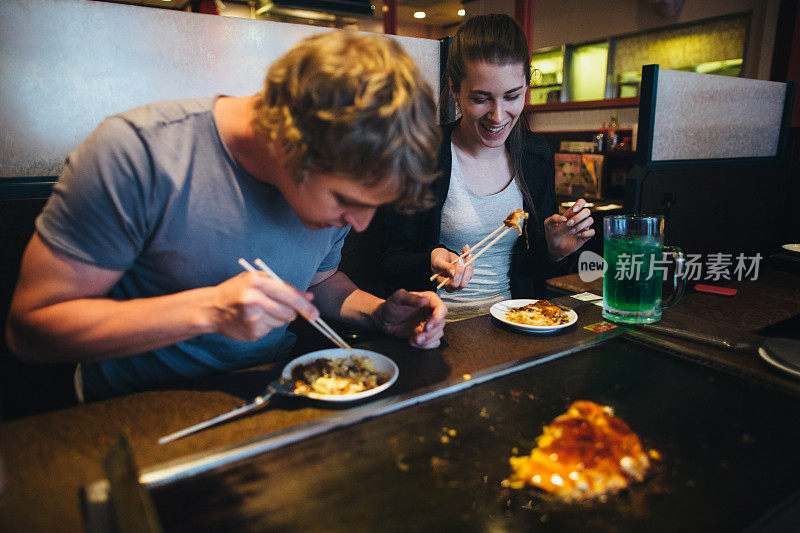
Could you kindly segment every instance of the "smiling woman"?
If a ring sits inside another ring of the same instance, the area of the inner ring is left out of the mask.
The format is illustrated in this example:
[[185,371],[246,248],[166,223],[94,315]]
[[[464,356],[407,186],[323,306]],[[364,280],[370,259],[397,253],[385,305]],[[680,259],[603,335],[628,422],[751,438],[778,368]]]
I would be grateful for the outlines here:
[[[553,155],[546,141],[529,130],[523,112],[530,77],[528,44],[522,29],[507,14],[479,15],[467,20],[454,36],[449,52],[447,70],[450,91],[460,115],[457,121],[443,128],[444,137],[439,156],[440,177],[433,186],[438,200],[436,208],[419,216],[391,219],[386,239],[388,244],[381,261],[382,271],[391,285],[417,288],[441,285],[445,293],[439,293],[449,310],[448,319],[456,320],[487,313],[493,304],[512,298],[529,298],[542,294],[544,276],[554,271],[560,259],[573,252],[595,233],[590,228],[592,220],[583,200],[577,202],[561,216],[556,213]],[[507,213],[525,210],[531,215],[519,233],[509,232],[472,264],[468,243],[478,242],[506,218]]]

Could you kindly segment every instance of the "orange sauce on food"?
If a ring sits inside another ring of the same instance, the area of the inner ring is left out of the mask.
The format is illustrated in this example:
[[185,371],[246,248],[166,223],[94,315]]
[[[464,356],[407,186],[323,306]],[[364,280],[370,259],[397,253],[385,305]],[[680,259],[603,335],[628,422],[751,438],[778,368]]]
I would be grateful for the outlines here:
[[528,484],[538,487],[569,501],[577,501],[608,496],[628,487],[631,482],[642,481],[650,466],[649,455],[644,450],[638,437],[624,421],[614,415],[612,408],[587,401],[576,401],[550,424],[537,439],[537,447],[527,456],[509,458],[514,473],[503,484],[515,488],[521,488]]

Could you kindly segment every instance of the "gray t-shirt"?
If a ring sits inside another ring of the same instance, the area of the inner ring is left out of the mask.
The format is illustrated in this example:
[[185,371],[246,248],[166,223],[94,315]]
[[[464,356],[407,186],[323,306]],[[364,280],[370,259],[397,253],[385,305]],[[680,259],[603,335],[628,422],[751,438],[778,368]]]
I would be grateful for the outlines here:
[[[440,240],[447,248],[460,253],[464,244],[473,245],[491,233],[501,225],[510,212],[523,207],[521,191],[513,180],[500,192],[489,195],[477,195],[465,182],[456,150],[451,142],[452,164],[451,177],[447,196],[442,209]],[[486,314],[493,304],[511,298],[509,274],[513,247],[518,239],[517,231],[509,231],[474,262],[473,276],[467,287],[448,294],[443,288],[437,292],[448,308],[447,322],[452,322]]]
[[[143,106],[106,119],[76,151],[72,152],[48,202],[35,224],[39,235],[50,247],[72,258],[101,268],[126,271],[108,297],[121,300],[165,295],[199,287],[216,285],[242,272],[236,260],[260,257],[286,282],[305,291],[316,272],[334,269],[340,261],[342,243],[349,229],[306,230],[277,189],[252,177],[228,152],[220,138],[213,115],[214,98],[169,101]],[[85,391],[92,396],[105,396],[156,387],[175,380],[255,365],[284,356],[295,339],[281,326],[257,341],[236,341],[220,335],[205,335],[144,354],[82,365]]]

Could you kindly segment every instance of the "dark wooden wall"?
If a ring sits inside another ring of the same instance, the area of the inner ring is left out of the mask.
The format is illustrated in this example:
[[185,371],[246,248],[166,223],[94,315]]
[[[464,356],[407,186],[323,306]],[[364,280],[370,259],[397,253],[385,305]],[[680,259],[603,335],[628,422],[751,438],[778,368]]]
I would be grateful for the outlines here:
[[44,197],[0,200],[0,290],[0,323],[2,327],[0,334],[0,417],[5,421],[76,404],[73,386],[74,365],[41,364],[35,365],[23,363],[11,354],[5,342],[5,326],[9,304],[17,278],[23,251],[34,229],[34,221],[46,201]]

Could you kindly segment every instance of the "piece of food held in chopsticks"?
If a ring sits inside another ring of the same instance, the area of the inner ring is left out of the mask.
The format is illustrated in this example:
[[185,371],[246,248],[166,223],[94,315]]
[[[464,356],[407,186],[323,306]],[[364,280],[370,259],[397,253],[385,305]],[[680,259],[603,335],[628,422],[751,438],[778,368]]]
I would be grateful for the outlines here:
[[643,481],[650,467],[650,459],[660,459],[660,455],[655,449],[645,452],[638,437],[624,421],[614,415],[611,407],[599,405],[589,401],[576,401],[568,408],[567,412],[555,418],[537,439],[537,446],[529,456],[509,458],[513,473],[509,479],[503,481],[503,486],[519,489],[530,484],[551,493],[560,499],[571,502],[595,499],[605,500],[609,496],[629,487],[631,483]]
[[[529,214],[525,211],[521,209],[517,209],[509,214],[501,226],[472,246],[468,252],[462,254],[450,264],[455,265],[468,254],[474,254],[463,266],[465,267],[476,260],[482,254],[503,237],[508,230],[512,228],[517,229],[521,236],[523,232],[524,221],[529,218]],[[449,278],[445,278],[437,285],[436,289],[441,289],[446,283]],[[475,253],[476,249],[493,237],[495,237],[479,250]],[[430,277],[430,281],[434,281],[439,274],[434,274]]]
[[525,211],[521,209],[517,209],[510,213],[508,217],[504,220],[504,226],[517,229],[521,236],[523,232],[524,221],[529,218],[529,214]]

